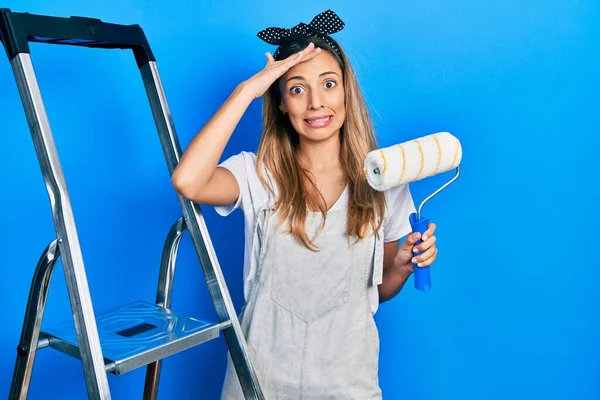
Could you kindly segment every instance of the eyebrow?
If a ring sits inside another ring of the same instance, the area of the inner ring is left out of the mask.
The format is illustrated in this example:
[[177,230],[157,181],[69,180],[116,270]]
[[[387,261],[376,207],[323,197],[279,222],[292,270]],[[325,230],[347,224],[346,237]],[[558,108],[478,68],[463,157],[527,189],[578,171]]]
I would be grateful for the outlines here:
[[[292,76],[286,80],[286,83],[290,81],[295,79],[304,81],[306,80],[304,77],[300,76]],[[332,71],[328,71],[320,74],[319,77],[320,77],[331,74],[337,75],[339,76],[336,72]]]

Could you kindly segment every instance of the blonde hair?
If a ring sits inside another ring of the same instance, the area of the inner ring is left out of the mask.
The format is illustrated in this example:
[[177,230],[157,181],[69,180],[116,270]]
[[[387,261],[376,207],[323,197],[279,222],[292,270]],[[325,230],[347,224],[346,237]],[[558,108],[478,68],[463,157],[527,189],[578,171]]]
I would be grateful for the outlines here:
[[[270,188],[265,178],[261,166],[266,166],[274,180],[279,192],[274,206],[280,217],[279,225],[289,220],[289,231],[297,241],[313,251],[318,250],[313,241],[306,233],[305,222],[309,210],[319,210],[323,216],[322,230],[325,223],[327,212],[327,205],[307,170],[301,168],[296,152],[299,145],[298,136],[288,117],[280,111],[281,95],[276,81],[263,96],[263,131],[257,155],[257,172],[262,182]],[[363,164],[367,153],[376,148],[377,143],[372,122],[356,77],[347,57],[340,46],[334,40],[338,53],[324,40],[302,38],[282,48],[282,59],[303,49],[312,41],[318,47],[331,53],[341,66],[345,95],[346,118],[340,130],[340,159],[347,176],[349,191],[349,206],[347,216],[347,234],[360,240],[369,235],[371,230],[376,234],[381,227],[385,206],[384,194],[373,190],[366,181]]]

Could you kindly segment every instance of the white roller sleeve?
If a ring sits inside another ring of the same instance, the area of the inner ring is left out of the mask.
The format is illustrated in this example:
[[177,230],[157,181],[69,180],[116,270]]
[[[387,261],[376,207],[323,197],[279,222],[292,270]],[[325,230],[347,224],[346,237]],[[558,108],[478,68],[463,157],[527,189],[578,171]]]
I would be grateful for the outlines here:
[[462,160],[462,149],[459,139],[447,132],[440,132],[392,146],[372,151],[367,155],[364,165],[368,182],[374,190],[384,191],[399,185],[419,180],[428,177],[456,168]]

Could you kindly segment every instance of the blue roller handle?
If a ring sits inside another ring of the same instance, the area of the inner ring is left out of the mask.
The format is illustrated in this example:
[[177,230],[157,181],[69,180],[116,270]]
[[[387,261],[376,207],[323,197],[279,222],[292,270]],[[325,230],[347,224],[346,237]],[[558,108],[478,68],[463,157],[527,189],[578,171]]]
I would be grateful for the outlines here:
[[[415,264],[413,264],[414,268],[414,279],[415,289],[426,292],[431,289],[430,268],[429,266],[423,267],[419,267]],[[409,217],[409,219],[413,232],[419,232],[422,236],[426,231],[428,227],[429,223],[429,219],[425,218],[421,218],[420,220],[417,220],[417,213],[412,213]],[[423,253],[421,252],[418,253],[414,253],[414,257]],[[420,238],[415,245],[422,243]]]

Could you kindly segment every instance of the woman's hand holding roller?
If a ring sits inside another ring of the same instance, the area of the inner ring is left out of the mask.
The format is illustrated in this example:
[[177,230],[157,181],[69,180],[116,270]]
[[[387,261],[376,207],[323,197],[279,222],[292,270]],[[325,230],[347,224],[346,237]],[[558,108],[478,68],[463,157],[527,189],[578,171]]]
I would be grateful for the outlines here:
[[[431,265],[436,259],[438,252],[436,244],[436,238],[434,234],[436,227],[435,223],[430,223],[426,232],[421,236],[419,232],[415,232],[408,235],[400,247],[394,259],[392,267],[409,275],[414,272],[414,268],[413,264],[417,264],[417,267],[426,267]],[[415,245],[420,238],[422,242],[415,246]],[[417,256],[416,253],[423,253]]]

